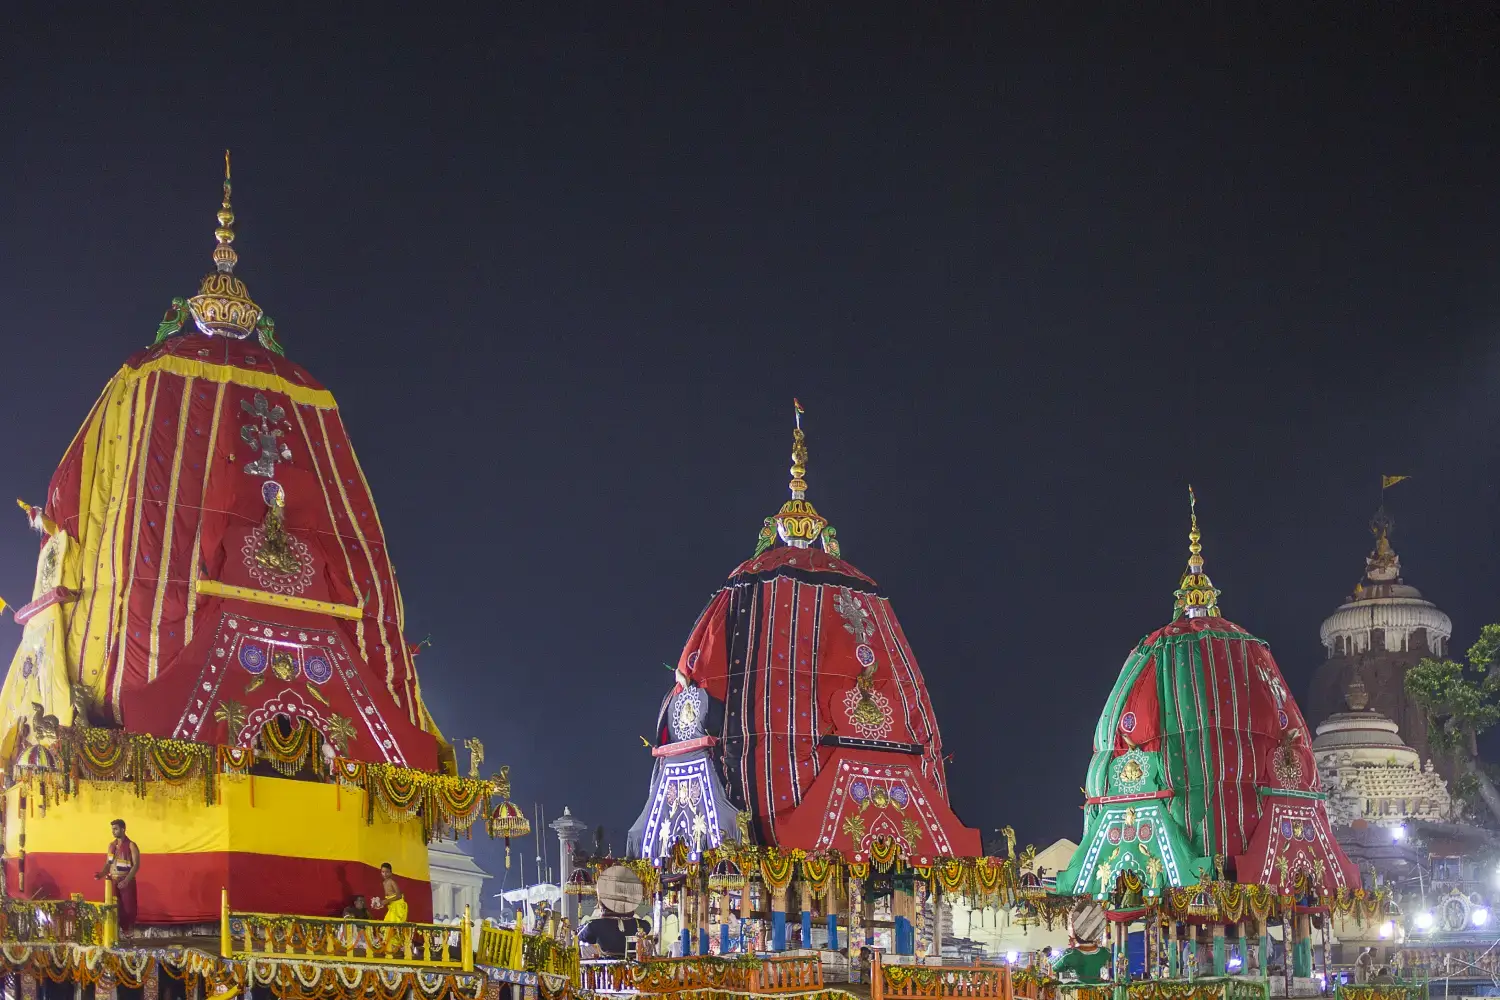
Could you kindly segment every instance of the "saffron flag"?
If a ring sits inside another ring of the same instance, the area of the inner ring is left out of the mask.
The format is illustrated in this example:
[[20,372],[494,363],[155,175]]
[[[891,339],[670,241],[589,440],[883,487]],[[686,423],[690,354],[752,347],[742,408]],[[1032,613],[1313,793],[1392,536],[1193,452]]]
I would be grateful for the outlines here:
[[1382,483],[1381,488],[1384,490],[1411,477],[1405,475],[1382,475],[1381,479]]
[[4,613],[8,607],[7,602],[0,596],[0,614]]

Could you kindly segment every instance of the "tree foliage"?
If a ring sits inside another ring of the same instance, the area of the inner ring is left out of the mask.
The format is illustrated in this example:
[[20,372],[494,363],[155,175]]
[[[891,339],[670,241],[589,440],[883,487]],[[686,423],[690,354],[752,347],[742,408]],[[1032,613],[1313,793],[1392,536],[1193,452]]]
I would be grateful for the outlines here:
[[1407,692],[1424,713],[1429,725],[1429,740],[1434,751],[1462,763],[1466,773],[1455,783],[1454,792],[1467,799],[1477,793],[1499,821],[1494,785],[1484,772],[1478,757],[1477,738],[1500,721],[1500,623],[1484,626],[1479,639],[1470,647],[1463,663],[1446,659],[1424,658],[1407,672],[1405,682]]

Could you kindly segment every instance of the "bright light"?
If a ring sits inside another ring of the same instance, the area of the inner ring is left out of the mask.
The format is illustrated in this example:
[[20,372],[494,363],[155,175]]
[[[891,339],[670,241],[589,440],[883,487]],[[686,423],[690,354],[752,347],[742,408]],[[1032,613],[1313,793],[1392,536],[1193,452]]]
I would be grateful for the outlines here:
[[1418,929],[1426,931],[1432,929],[1435,923],[1433,913],[1424,911],[1416,916],[1415,921]]
[[1015,964],[1019,958],[1019,952],[1012,950],[1006,953],[1006,961],[1010,964]]
[[1378,935],[1380,939],[1387,939],[1391,937],[1394,932],[1394,927],[1393,922],[1388,921],[1381,924],[1378,931]]
[[1487,908],[1480,906],[1473,909],[1470,914],[1470,921],[1476,927],[1482,927],[1488,922],[1490,914]]
[[1238,970],[1242,965],[1242,961],[1238,956],[1234,956],[1227,959],[1226,966],[1228,970]]
[[1393,840],[1398,842],[1406,839],[1407,833],[1407,828],[1403,825],[1397,825],[1392,830]]

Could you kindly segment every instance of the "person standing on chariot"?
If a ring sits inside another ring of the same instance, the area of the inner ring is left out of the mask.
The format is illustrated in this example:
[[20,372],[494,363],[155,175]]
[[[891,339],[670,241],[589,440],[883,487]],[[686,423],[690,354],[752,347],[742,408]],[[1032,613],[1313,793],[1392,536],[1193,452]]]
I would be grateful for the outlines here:
[[140,865],[140,854],[138,846],[126,836],[126,822],[122,819],[115,819],[111,824],[113,839],[108,849],[104,868],[94,876],[98,879],[109,878],[113,884],[117,910],[117,923],[121,933],[129,933],[134,927],[137,914],[137,890],[136,881]]
[[376,897],[370,900],[371,909],[385,909],[384,922],[403,923],[408,921],[408,904],[394,876],[391,864],[388,862],[381,865],[382,887],[382,896]]

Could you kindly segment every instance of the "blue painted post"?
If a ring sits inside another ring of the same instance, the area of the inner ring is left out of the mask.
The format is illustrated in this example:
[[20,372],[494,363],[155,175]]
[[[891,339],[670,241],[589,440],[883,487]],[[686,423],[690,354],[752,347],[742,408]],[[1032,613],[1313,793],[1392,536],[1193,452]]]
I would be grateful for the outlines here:
[[731,951],[729,927],[727,923],[721,923],[720,928],[720,955],[728,955]]
[[772,910],[772,934],[771,951],[776,952],[782,952],[786,950],[786,914],[784,910]]
[[913,955],[915,948],[913,918],[915,913],[913,884],[908,877],[896,878],[893,888],[892,906],[895,952],[900,955]]
[[834,913],[829,913],[826,918],[827,928],[827,950],[834,951],[839,950],[838,914]]
[[699,954],[704,956],[711,955],[710,938],[709,933],[706,926],[700,926],[699,931]]
[[801,936],[800,947],[803,949],[812,949],[812,937],[813,915],[810,909],[804,908],[801,912]]
[[682,927],[680,937],[681,951],[682,957],[689,957],[692,953],[692,941],[690,928],[685,923]]

